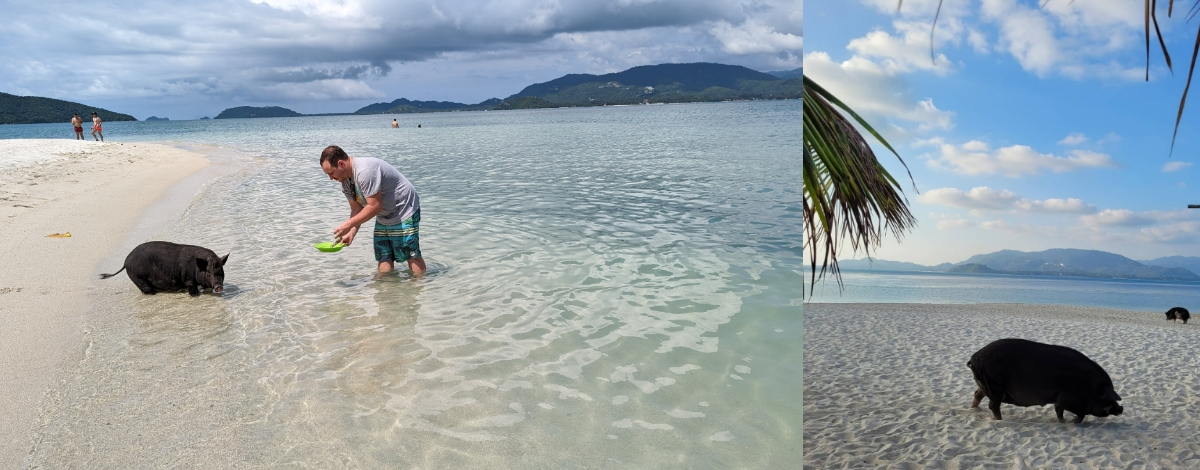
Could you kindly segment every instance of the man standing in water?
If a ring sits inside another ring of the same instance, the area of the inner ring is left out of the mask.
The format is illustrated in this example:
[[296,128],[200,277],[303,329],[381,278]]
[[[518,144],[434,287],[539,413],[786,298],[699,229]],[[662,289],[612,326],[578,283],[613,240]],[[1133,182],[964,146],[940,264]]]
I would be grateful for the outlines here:
[[[93,129],[92,133],[94,140],[103,141],[102,127],[102,123],[101,119],[95,111],[92,114],[93,125]],[[96,137],[99,132],[99,138]]]
[[377,218],[374,230],[374,250],[380,275],[393,271],[396,261],[406,261],[413,275],[421,275],[427,270],[419,247],[419,234],[420,208],[418,195],[413,186],[396,168],[381,159],[369,157],[352,158],[337,146],[329,146],[321,153],[320,162],[323,171],[329,178],[340,182],[351,209],[351,217],[335,229],[334,233],[345,245],[350,245],[357,234],[361,225],[373,218]]
[[76,112],[71,120],[74,130],[76,136],[76,140],[86,140],[83,133],[82,120]]

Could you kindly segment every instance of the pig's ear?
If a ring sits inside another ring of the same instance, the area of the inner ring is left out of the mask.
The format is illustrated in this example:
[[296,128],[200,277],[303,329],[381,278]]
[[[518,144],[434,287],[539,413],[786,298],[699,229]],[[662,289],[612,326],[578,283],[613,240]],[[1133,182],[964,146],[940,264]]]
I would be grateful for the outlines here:
[[226,264],[229,254],[226,255],[220,259],[222,265]]
[[202,271],[206,271],[208,266],[208,261],[202,258],[195,258],[196,263],[199,270]]

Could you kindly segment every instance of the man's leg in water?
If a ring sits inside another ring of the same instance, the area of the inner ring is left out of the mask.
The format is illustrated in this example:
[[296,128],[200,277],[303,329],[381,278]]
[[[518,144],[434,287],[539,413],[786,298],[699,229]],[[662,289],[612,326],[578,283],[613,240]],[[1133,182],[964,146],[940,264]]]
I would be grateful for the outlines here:
[[422,257],[411,257],[407,260],[410,269],[414,275],[420,275],[424,274],[426,270],[426,266],[424,261]]
[[378,267],[378,271],[377,275],[383,275],[392,272],[394,269],[394,261],[389,260],[387,261],[379,261]]

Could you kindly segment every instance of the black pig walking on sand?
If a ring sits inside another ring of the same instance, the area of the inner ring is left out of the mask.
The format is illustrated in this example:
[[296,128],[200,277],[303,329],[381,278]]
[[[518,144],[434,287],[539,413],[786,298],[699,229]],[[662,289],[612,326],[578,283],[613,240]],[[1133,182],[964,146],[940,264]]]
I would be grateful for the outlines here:
[[1095,362],[1076,350],[1066,347],[1010,338],[994,341],[975,353],[967,363],[978,387],[971,408],[977,408],[985,395],[989,398],[989,407],[995,419],[1001,420],[1000,405],[1006,403],[1018,406],[1038,406],[1053,404],[1059,421],[1064,421],[1063,410],[1076,414],[1075,423],[1081,423],[1086,415],[1101,417],[1121,414],[1124,408],[1116,402],[1122,400],[1115,390],[1109,375]]
[[1185,325],[1191,316],[1188,310],[1182,307],[1175,307],[1168,310],[1165,314],[1167,320],[1172,320],[1174,324],[1174,322],[1178,320],[1182,320]]
[[112,274],[101,274],[101,279],[109,278],[125,270],[132,281],[144,294],[154,295],[160,290],[169,291],[187,290],[191,296],[199,296],[202,290],[210,288],[216,293],[222,293],[224,276],[223,267],[229,255],[220,258],[211,250],[199,246],[178,244],[160,241],[150,241],[137,246],[126,258],[122,269]]

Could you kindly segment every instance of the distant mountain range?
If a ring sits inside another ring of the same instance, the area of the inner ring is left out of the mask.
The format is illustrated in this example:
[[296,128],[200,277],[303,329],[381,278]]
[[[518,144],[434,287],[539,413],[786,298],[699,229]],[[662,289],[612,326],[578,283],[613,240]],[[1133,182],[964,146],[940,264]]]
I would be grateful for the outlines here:
[[[584,74],[569,74],[547,82],[532,84],[505,99],[492,98],[476,104],[400,99],[368,105],[350,113],[332,113],[307,115],[385,114],[542,108],[742,100],[802,99],[802,69],[764,73],[740,66],[710,63],[641,65],[621,72],[600,75]],[[41,97],[25,97],[0,93],[0,124],[16,124],[68,122],[76,112],[86,119],[92,111],[98,112],[104,121],[137,121],[132,116],[78,103]],[[223,110],[215,119],[307,116],[290,109],[276,106],[258,107],[241,106]],[[149,120],[164,120],[152,116]]]
[[975,255],[962,262],[928,266],[912,263],[865,259],[839,261],[840,268],[846,270],[877,270],[945,272],[1090,277],[1131,279],[1200,281],[1200,258],[1175,256],[1139,262],[1120,255],[1096,250],[1062,249],[1052,249],[1039,252],[1024,252],[1013,250],[1004,250],[988,254]]
[[[504,99],[494,98],[473,104],[444,101],[421,101],[402,98],[393,101],[371,104],[348,114],[358,115],[520,109],[628,104],[773,99],[798,99],[802,97],[801,69],[766,73],[739,66],[709,63],[665,64],[636,67],[620,72],[601,75],[583,74],[569,74],[551,81],[529,85],[519,92]],[[283,117],[304,115],[285,108],[244,106],[225,110],[216,118]]]
[[137,119],[130,115],[113,112],[106,109],[79,103],[55,99],[29,96],[18,96],[0,92],[0,124],[69,123],[76,112],[90,126],[91,112],[96,112],[104,122],[123,121],[136,121]]

